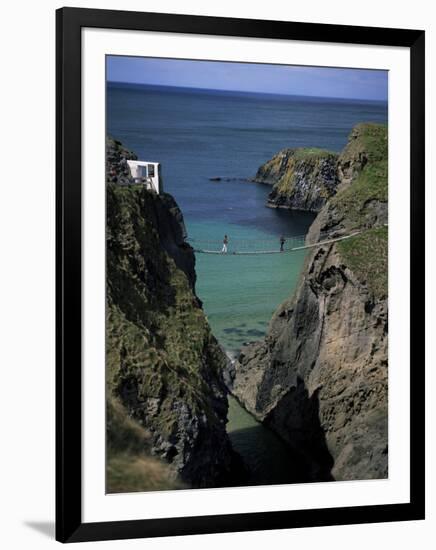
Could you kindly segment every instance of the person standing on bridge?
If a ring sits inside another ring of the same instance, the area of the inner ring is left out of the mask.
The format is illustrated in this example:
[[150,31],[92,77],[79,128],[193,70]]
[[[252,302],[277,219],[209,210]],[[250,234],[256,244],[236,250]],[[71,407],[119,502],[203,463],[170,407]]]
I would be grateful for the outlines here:
[[284,245],[286,241],[285,237],[282,235],[281,234],[280,241],[280,252],[284,252]]
[[223,241],[222,253],[227,253],[227,247],[229,240],[227,235],[225,235]]

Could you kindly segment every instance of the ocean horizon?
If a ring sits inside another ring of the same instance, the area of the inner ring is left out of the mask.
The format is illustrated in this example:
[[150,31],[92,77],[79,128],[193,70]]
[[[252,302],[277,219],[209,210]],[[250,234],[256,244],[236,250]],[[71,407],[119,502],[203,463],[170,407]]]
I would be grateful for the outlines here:
[[[289,236],[305,234],[315,215],[309,213],[270,209],[266,207],[270,186],[243,181],[253,177],[259,166],[285,147],[317,147],[337,152],[342,150],[353,127],[360,122],[387,122],[387,103],[378,101],[338,100],[308,97],[226,92],[164,86],[107,82],[107,132],[143,159],[161,163],[164,189],[175,197],[183,213],[189,238],[214,240],[219,250],[224,233],[230,237],[230,250],[234,239],[278,239],[281,234]],[[294,254],[238,257],[196,254],[197,285],[196,289],[215,335],[229,353],[236,354],[243,344],[263,336],[275,309],[295,288],[306,255],[302,251]],[[222,177],[222,182],[212,182],[210,178]]]
[[129,88],[134,89],[134,88],[166,92],[199,94],[203,93],[227,96],[257,96],[269,98],[274,98],[287,100],[289,99],[313,101],[332,102],[347,102],[360,104],[371,103],[379,104],[387,106],[388,102],[384,100],[360,98],[351,98],[335,96],[302,95],[292,94],[285,94],[266,92],[257,92],[241,90],[234,90],[211,88],[206,88],[183,86],[176,86],[151,84],[135,82],[113,81],[108,80],[107,83],[109,87]]
[[[249,182],[259,167],[279,151],[289,147],[315,147],[339,153],[343,149],[354,126],[362,122],[387,123],[388,111],[386,102],[240,92],[131,84],[107,83],[107,132],[143,160],[161,163],[164,190],[172,194],[182,210],[189,238],[209,240],[208,247],[220,251],[224,234],[229,237],[229,254],[196,254],[196,290],[214,335],[229,357],[236,357],[244,344],[264,338],[275,309],[285,300],[290,298],[299,280],[306,254],[306,250],[290,253],[240,256],[231,254],[238,240],[275,242],[278,250],[280,235],[297,236],[306,234],[315,216],[311,213],[267,208],[266,203],[271,186]],[[230,397],[227,429],[232,445],[249,467],[251,479],[257,483],[295,482],[303,480],[307,466],[299,464],[296,456],[281,439],[247,412],[236,399]]]

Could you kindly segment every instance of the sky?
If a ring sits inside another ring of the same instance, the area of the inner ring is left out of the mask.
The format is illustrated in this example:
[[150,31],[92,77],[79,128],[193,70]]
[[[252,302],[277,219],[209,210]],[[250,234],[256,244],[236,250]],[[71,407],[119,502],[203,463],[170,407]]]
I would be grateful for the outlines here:
[[107,77],[109,81],[134,83],[165,86],[174,86],[262,93],[374,100],[388,100],[388,71],[360,69],[346,69],[225,62],[183,60],[169,59],[113,56],[107,56]]

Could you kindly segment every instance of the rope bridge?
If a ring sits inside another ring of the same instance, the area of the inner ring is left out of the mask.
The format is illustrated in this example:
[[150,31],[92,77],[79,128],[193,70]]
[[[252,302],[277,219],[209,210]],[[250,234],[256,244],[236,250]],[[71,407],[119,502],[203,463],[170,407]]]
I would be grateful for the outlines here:
[[306,235],[284,237],[285,240],[282,251],[281,246],[280,238],[260,239],[230,239],[227,246],[228,252],[222,252],[223,244],[223,240],[212,240],[188,238],[188,242],[192,245],[194,252],[206,254],[249,255],[274,254],[288,253],[324,245],[350,238],[358,235],[362,231],[357,231],[348,235],[332,238],[326,235],[324,239],[318,242],[311,244],[306,244]]

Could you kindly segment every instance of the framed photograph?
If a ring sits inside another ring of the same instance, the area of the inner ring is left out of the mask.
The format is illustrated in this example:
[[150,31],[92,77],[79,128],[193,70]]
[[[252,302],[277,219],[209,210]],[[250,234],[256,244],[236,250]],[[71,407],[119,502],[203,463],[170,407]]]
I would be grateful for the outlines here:
[[57,11],[57,540],[66,542],[424,519],[424,31],[65,8]]

